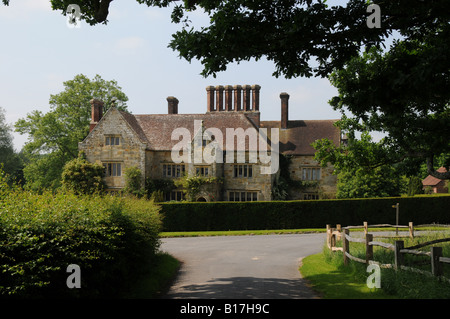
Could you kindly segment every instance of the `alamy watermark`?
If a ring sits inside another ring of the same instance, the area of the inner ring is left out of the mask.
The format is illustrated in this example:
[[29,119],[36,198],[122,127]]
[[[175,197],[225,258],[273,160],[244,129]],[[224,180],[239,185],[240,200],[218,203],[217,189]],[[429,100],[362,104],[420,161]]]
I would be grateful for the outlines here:
[[81,10],[79,5],[75,4],[69,4],[66,10],[67,19],[66,23],[69,28],[80,28],[81,26]]
[[172,148],[171,155],[173,163],[187,163],[202,164],[225,163],[244,163],[261,163],[261,174],[273,174],[278,172],[279,164],[279,128],[270,128],[270,139],[268,138],[268,128],[259,128],[258,130],[252,127],[245,130],[242,128],[226,128],[224,132],[217,128],[211,128],[203,129],[203,125],[201,120],[194,120],[194,138],[188,128],[178,128],[173,131],[171,137],[172,141],[180,141]]
[[366,22],[368,28],[381,28],[381,10],[379,5],[374,4],[370,4],[367,8],[366,12],[371,14],[367,17]]
[[75,264],[71,264],[67,266],[66,272],[71,273],[68,277],[66,281],[66,283],[67,287],[71,289],[76,288],[81,288],[81,270],[79,266]]
[[380,266],[376,264],[370,264],[367,268],[366,272],[370,273],[370,274],[367,279],[366,283],[368,288],[372,289],[373,288],[381,288],[381,283]]

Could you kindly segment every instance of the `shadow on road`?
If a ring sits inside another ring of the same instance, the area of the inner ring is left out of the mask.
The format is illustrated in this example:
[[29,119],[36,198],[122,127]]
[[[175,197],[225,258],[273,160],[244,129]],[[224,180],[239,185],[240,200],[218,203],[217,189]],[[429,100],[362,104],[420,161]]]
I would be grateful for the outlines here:
[[197,298],[206,299],[259,299],[263,298],[272,299],[313,299],[317,298],[302,278],[294,280],[273,278],[237,277],[231,277],[229,278],[217,278],[201,284],[196,284],[177,287],[177,289],[173,290],[163,297],[165,299],[193,299]]

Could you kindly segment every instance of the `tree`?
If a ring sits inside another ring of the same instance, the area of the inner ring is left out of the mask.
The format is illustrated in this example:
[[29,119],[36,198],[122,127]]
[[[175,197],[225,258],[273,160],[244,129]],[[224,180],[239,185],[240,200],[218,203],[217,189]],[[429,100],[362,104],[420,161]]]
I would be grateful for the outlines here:
[[[450,172],[443,174],[436,172],[434,165],[435,155],[448,152],[448,144],[440,138],[448,135],[448,116],[450,69],[447,57],[450,47],[450,2],[446,0],[405,0],[391,1],[373,0],[381,9],[381,27],[369,28],[367,11],[369,0],[350,0],[331,6],[324,0],[187,0],[183,1],[159,0],[136,0],[141,4],[157,7],[168,7],[173,5],[172,22],[182,24],[181,30],[175,33],[169,46],[187,61],[200,60],[204,67],[202,74],[206,77],[225,70],[230,63],[265,58],[275,63],[274,75],[288,78],[318,76],[327,77],[335,71],[347,68],[347,72],[336,73],[335,83],[342,88],[338,99],[333,99],[334,106],[342,108],[345,104],[350,112],[355,111],[355,119],[364,120],[365,129],[370,131],[377,127],[389,133],[386,143],[390,142],[393,148],[399,148],[400,157],[418,155],[427,159],[429,173],[440,178],[450,178]],[[60,10],[65,14],[68,4],[78,4],[82,12],[81,18],[90,24],[107,23],[108,9],[112,0],[51,0],[53,9]],[[188,14],[194,10],[202,10],[210,17],[210,24],[197,30],[192,26]],[[361,98],[370,97],[366,103],[356,104],[357,99],[345,98],[345,78],[342,82],[340,75],[349,77],[349,84],[357,84],[348,88]],[[393,42],[385,56],[377,54],[393,34],[401,40]],[[366,65],[358,62],[360,52],[370,52],[359,62],[370,62]],[[413,142],[417,138],[419,147]],[[355,64],[359,70],[351,68]],[[3,0],[4,5],[10,0]]]
[[354,132],[350,132],[348,138],[348,144],[336,146],[333,142],[328,139],[317,140],[313,145],[316,150],[315,159],[325,167],[329,162],[334,166],[338,179],[336,198],[357,198],[399,196],[403,188],[402,177],[405,173],[402,169],[389,163],[379,163],[380,158],[385,159],[390,150],[384,146],[383,141],[378,142],[374,142],[368,132],[363,132],[359,139],[354,136]]
[[402,180],[398,173],[393,166],[385,165],[372,169],[362,167],[355,169],[341,171],[338,175],[337,191],[336,196],[338,198],[360,198],[383,197],[387,197],[400,196],[402,188]]
[[16,131],[29,135],[29,141],[25,144],[23,151],[27,159],[24,171],[27,186],[32,189],[57,188],[61,186],[61,174],[65,164],[78,156],[78,143],[84,139],[89,132],[89,125],[91,117],[91,110],[90,99],[95,98],[104,101],[104,113],[115,103],[116,107],[122,110],[127,110],[126,102],[128,98],[121,90],[116,81],[105,81],[97,74],[92,80],[81,74],[76,76],[71,80],[64,82],[64,91],[49,97],[50,110],[47,114],[40,111],[33,111],[24,119],[19,119],[15,124]]
[[89,194],[100,193],[105,189],[105,185],[103,181],[104,167],[97,163],[91,163],[86,160],[84,154],[80,153],[78,157],[67,162],[64,166],[61,178],[62,185],[64,189],[72,191],[77,195],[84,194]]
[[134,195],[138,197],[141,197],[145,195],[145,189],[142,184],[142,173],[140,169],[136,166],[134,166],[126,168],[125,173],[125,185],[124,192],[130,194]]
[[15,150],[13,144],[13,139],[11,133],[11,127],[6,123],[5,112],[0,106],[0,167],[8,177],[6,179],[9,183],[16,182],[20,182],[20,178],[22,175],[22,160],[19,154]]
[[[326,0],[215,0],[187,0],[183,1],[159,0],[137,0],[138,3],[156,7],[166,7],[173,6],[172,22],[182,24],[182,29],[174,34],[170,47],[179,52],[180,56],[188,60],[199,59],[204,66],[203,75],[211,75],[224,70],[229,63],[264,58],[274,62],[276,67],[275,75],[290,77],[318,75],[326,76],[335,68],[340,68],[363,47],[379,46],[395,31],[408,38],[425,37],[433,33],[437,26],[446,24],[450,17],[447,0],[410,0],[388,1],[374,0],[381,8],[381,28],[367,28],[368,0],[353,0],[337,5],[329,6]],[[65,15],[69,4],[79,5],[81,12],[81,19],[92,25],[100,23],[107,24],[111,0],[51,0],[52,8],[60,11]],[[196,30],[191,25],[189,15],[193,10],[203,10],[210,18],[210,25]],[[440,40],[448,42],[443,34]],[[2,0],[5,5],[9,4],[9,0]]]
[[[375,131],[385,133],[386,137],[381,141],[382,148],[371,160],[371,166],[398,163],[414,160],[427,163],[427,173],[441,179],[450,179],[450,155],[439,163],[447,168],[447,173],[436,172],[435,160],[450,152],[450,91],[450,62],[447,57],[447,50],[442,51],[442,47],[431,42],[435,41],[431,38],[420,43],[400,41],[387,53],[373,49],[353,59],[343,68],[335,71],[330,78],[333,85],[338,89],[339,95],[329,102],[335,110],[340,110],[344,116],[339,125],[343,130],[351,132],[364,131]],[[444,66],[448,72],[441,72]],[[350,113],[349,117],[344,115]]]

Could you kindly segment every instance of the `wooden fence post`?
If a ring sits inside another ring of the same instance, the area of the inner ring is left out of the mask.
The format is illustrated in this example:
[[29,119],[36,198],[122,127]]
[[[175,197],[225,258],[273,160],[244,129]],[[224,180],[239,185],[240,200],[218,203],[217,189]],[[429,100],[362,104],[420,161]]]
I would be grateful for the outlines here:
[[365,220],[365,222],[363,222],[364,228],[364,234],[367,235],[368,231],[368,224]]
[[409,222],[409,234],[411,239],[414,239],[414,231],[413,222]]
[[442,257],[442,247],[431,247],[431,271],[434,276],[441,276],[442,274],[442,265],[439,260],[440,257]]
[[369,264],[369,260],[373,260],[373,246],[369,243],[373,241],[373,234],[366,234],[366,264]]
[[339,233],[337,236],[337,240],[340,240],[341,238],[341,233],[342,229],[341,228],[341,224],[337,224],[336,227],[336,228]]
[[326,237],[327,246],[330,248],[331,251],[331,242],[330,237],[331,239],[330,231],[331,227],[328,223],[326,226],[327,239]]
[[404,248],[404,241],[395,241],[395,269],[399,269],[400,267],[403,263],[403,257],[401,252],[399,251]]
[[343,251],[344,265],[348,265],[348,258],[346,254],[347,253],[349,253],[349,242],[346,236],[349,235],[349,231],[348,229],[344,229],[343,244]]
[[332,233],[336,230],[333,228],[331,228],[330,231],[331,232],[330,235],[331,238],[330,239],[331,248],[333,251],[333,249],[336,245],[336,235]]

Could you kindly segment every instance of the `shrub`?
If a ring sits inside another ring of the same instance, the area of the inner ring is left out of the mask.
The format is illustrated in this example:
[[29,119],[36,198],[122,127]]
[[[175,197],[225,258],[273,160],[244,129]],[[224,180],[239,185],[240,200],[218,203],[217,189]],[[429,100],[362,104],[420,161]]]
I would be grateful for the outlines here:
[[142,186],[141,181],[142,175],[141,171],[138,167],[134,166],[130,167],[128,167],[125,171],[125,185],[124,192],[130,194],[134,195],[138,197],[141,197],[145,195],[145,191]]
[[[0,297],[32,298],[51,297],[63,298],[68,297],[102,298],[107,297],[120,297],[137,278],[140,270],[150,266],[159,247],[158,235],[161,224],[157,207],[147,201],[134,199],[94,196],[78,196],[66,193],[51,194],[46,192],[41,195],[19,191],[9,193],[0,200]],[[66,270],[69,264],[78,264],[81,270],[81,289],[69,289],[66,285],[68,274]]]
[[398,202],[400,206],[399,223],[405,225],[411,221],[415,224],[438,223],[450,223],[450,216],[447,211],[450,206],[450,196],[436,196],[420,197],[360,199],[324,200],[298,201],[245,202],[171,203],[161,203],[162,211],[164,218],[164,231],[171,231],[254,230],[277,229],[324,228],[327,224],[356,225],[366,221],[370,224],[385,223],[395,224],[396,220],[395,210],[391,207]]
[[100,164],[88,162],[84,157],[83,153],[80,153],[79,157],[66,163],[63,169],[61,182],[62,182],[63,189],[71,191],[77,194],[92,194],[101,192],[105,189],[105,185],[103,181],[104,167]]

